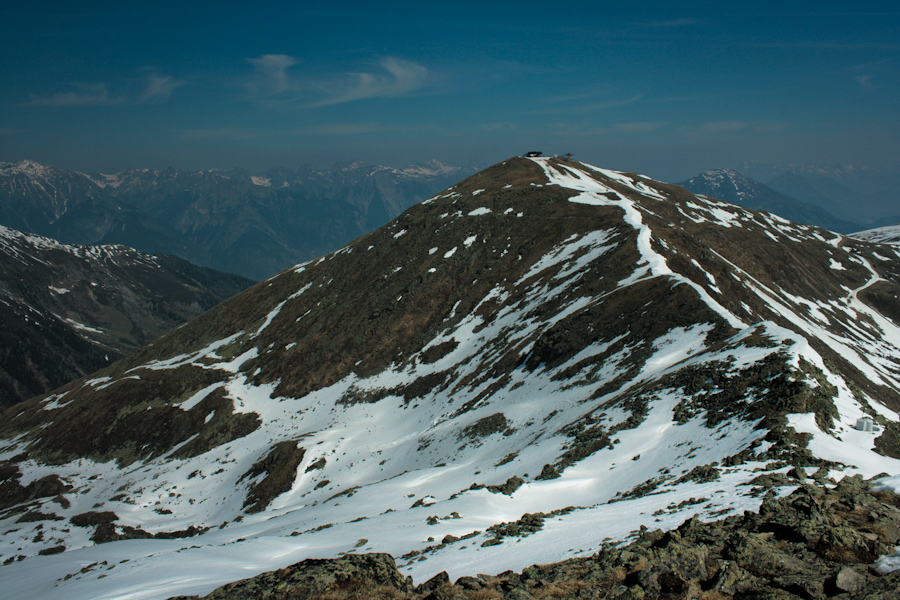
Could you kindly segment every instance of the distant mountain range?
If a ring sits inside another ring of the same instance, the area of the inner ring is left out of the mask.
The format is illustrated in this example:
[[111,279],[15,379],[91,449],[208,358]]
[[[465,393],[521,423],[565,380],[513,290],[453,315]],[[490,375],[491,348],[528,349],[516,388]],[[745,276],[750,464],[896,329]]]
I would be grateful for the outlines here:
[[[294,264],[316,258],[389,221],[405,209],[473,172],[475,167],[451,167],[435,161],[397,169],[356,162],[324,170],[305,167],[295,170],[281,168],[255,173],[239,169],[198,171],[131,169],[112,175],[79,173],[57,169],[31,161],[15,163],[0,163],[0,224],[57,239],[66,243],[120,243],[146,252],[177,255],[196,264],[260,280]],[[844,233],[900,222],[897,193],[900,177],[868,167],[822,167],[745,163],[740,170],[714,169],[679,184],[691,191],[759,210],[766,210],[790,220]]]
[[798,223],[813,225],[841,233],[849,233],[863,229],[862,225],[837,218],[825,210],[813,204],[800,201],[779,192],[737,171],[730,169],[715,169],[703,173],[679,184],[694,193],[727,201],[754,210],[764,210]]
[[756,162],[744,162],[737,170],[783,194],[825,210],[840,219],[861,224],[863,228],[881,227],[900,223],[900,173],[865,165],[846,165],[772,164]]
[[[123,246],[74,246],[0,226],[0,409],[44,392],[110,364],[251,285],[252,281],[242,277],[195,266],[182,259],[170,256],[151,256]],[[52,212],[60,208],[48,203],[46,208]]]
[[[571,596],[604,597],[577,586],[582,576],[616,583],[607,598],[850,598],[845,589],[884,590],[892,582],[862,563],[900,564],[897,528],[866,534],[871,524],[900,522],[890,505],[873,502],[858,477],[900,472],[900,247],[874,244],[690,192],[679,186],[558,158],[511,158],[450,186],[337,251],[282,271],[102,370],[5,410],[0,417],[0,571],[6,596],[33,600],[166,597],[209,593],[222,584],[310,559],[377,553],[395,556],[401,584],[455,579],[521,570],[538,599],[565,596],[542,579],[542,564],[572,558]],[[629,540],[639,544],[606,573],[590,557]],[[252,581],[226,598],[264,597]],[[796,490],[794,515],[790,521],[778,499]],[[729,518],[724,528],[701,528],[700,522]],[[293,578],[287,569],[261,579]],[[487,590],[480,599],[505,597]],[[283,587],[270,597],[291,596]]]
[[403,210],[471,173],[475,168],[450,167],[434,161],[399,169],[354,163],[323,171],[307,167],[296,170],[275,169],[255,174],[237,169],[226,171],[196,171],[131,169],[112,175],[66,171],[26,160],[18,163],[0,163],[0,224],[74,244],[123,244],[145,252],[176,255],[196,264],[260,280],[299,262],[318,257],[383,224],[400,214]]

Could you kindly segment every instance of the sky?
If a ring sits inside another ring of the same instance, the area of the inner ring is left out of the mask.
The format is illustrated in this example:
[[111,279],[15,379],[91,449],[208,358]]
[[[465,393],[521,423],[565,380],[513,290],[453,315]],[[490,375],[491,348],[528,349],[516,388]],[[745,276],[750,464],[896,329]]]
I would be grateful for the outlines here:
[[641,172],[664,181],[681,181],[710,168],[734,167],[746,161],[827,164],[860,163],[900,170],[900,9],[884,9],[884,2],[678,2],[391,2],[133,2],[2,3],[0,19],[0,161],[35,160],[61,168],[110,173],[127,168],[248,168],[320,166],[355,160],[398,167],[434,159],[453,165],[487,165],[533,149],[549,154],[573,153],[577,159],[606,168]]

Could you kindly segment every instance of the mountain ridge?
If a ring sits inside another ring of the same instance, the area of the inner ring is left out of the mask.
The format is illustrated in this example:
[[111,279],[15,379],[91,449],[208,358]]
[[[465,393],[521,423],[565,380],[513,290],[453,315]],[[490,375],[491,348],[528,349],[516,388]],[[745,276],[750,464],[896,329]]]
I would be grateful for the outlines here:
[[250,285],[249,280],[192,265],[176,257],[150,256],[123,246],[75,246],[0,226],[0,310],[3,326],[0,356],[0,406],[6,406],[51,390],[71,380],[106,366]]
[[171,168],[163,170],[128,169],[112,175],[66,171],[29,161],[17,163],[0,163],[0,223],[70,243],[121,243],[149,253],[175,254],[196,264],[260,280],[291,265],[320,256],[381,225],[410,206],[457,180],[472,169],[446,166],[436,161],[398,169],[354,163],[327,170],[305,167],[295,170],[280,168],[254,174],[240,169],[187,171]]
[[[900,471],[896,442],[900,393],[896,364],[900,342],[896,293],[900,286],[900,254],[896,248],[868,243],[689,193],[677,186],[567,160],[512,158],[497,164],[410,208],[394,221],[335,252],[278,273],[105,370],[3,413],[0,456],[18,502],[0,508],[0,526],[18,530],[1,541],[0,553],[11,583],[40,599],[63,587],[72,598],[132,593],[154,598],[209,591],[230,580],[234,567],[260,573],[314,556],[385,551],[397,557],[401,572],[422,581],[443,570],[456,576],[589,555],[605,541],[626,539],[645,525],[673,528],[693,514],[704,520],[760,507],[757,477],[778,479],[797,466],[815,470],[819,479]],[[497,535],[535,512],[546,514],[544,527],[525,536]],[[81,564],[105,561],[115,568],[65,579]],[[175,575],[187,560],[203,575],[188,584]],[[878,432],[855,429],[862,417],[871,418]],[[32,485],[39,481],[54,492],[41,497]],[[92,424],[87,411],[108,415],[103,423]]]

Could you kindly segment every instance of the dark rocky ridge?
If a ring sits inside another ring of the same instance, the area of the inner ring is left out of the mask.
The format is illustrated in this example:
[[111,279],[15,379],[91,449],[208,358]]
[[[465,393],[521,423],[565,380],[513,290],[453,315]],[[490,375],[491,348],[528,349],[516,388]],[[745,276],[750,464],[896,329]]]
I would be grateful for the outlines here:
[[196,266],[174,256],[152,256],[121,246],[69,246],[0,226],[0,394],[0,407],[5,407],[53,389],[108,365],[249,286],[252,282],[241,277]]
[[[445,571],[416,587],[397,570],[392,556],[383,554],[350,555],[330,560],[309,560],[221,587],[202,600],[338,600],[356,598],[395,600],[528,600],[532,599],[661,600],[793,600],[888,600],[900,597],[900,570],[884,575],[873,567],[874,560],[900,543],[900,497],[890,492],[869,492],[870,483],[853,476],[831,486],[803,483],[789,495],[781,498],[772,490],[758,512],[706,523],[691,518],[674,531],[644,530],[628,545],[610,545],[591,557],[529,567],[522,572],[464,576],[452,583]],[[170,600],[189,600],[198,596],[179,596]]]

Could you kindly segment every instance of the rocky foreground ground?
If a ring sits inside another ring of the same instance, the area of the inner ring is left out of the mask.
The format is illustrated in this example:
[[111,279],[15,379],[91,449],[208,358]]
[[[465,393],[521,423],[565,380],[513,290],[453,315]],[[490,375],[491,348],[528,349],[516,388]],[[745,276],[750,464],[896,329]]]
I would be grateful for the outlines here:
[[[892,554],[900,541],[900,497],[889,491],[871,491],[871,483],[849,476],[833,487],[804,483],[789,495],[781,498],[770,492],[757,513],[747,513],[707,524],[691,518],[674,531],[645,530],[629,545],[607,547],[591,557],[526,568],[522,573],[506,572],[493,576],[480,574],[451,582],[445,571],[416,587],[397,570],[392,556],[385,554],[348,555],[331,560],[306,560],[289,567],[223,586],[202,600],[277,600],[300,599],[337,600],[353,598],[403,600],[584,599],[786,600],[791,599],[900,600],[900,571],[884,574],[873,566],[880,555]],[[170,600],[187,600],[194,597],[178,597]]]

